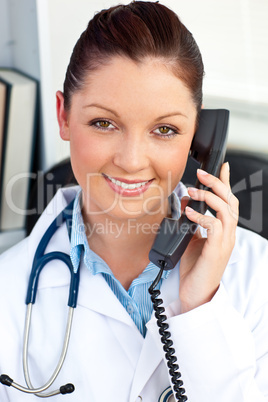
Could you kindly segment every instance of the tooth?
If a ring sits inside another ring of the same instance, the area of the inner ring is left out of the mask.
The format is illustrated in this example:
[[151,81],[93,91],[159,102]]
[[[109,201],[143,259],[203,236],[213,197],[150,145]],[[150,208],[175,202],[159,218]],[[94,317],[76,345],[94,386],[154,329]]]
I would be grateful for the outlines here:
[[133,189],[139,188],[147,184],[149,182],[147,181],[138,183],[128,184],[124,182],[122,182],[113,178],[109,176],[107,176],[111,182],[124,189],[132,190]]

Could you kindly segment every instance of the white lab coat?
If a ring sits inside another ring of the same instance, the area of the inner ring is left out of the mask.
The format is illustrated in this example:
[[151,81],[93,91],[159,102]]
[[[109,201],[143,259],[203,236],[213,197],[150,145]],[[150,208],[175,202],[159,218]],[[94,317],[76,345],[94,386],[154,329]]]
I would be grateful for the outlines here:
[[[174,269],[163,283],[161,291],[169,318],[169,324],[189,402],[268,402],[268,254],[267,241],[247,231],[238,229],[237,242],[222,280],[221,286],[212,301],[185,314],[180,315],[178,298],[179,282],[178,270]],[[170,385],[156,323],[154,317],[147,325],[148,331],[144,340],[131,318],[115,296],[101,275],[92,276],[82,263],[78,305],[75,312],[68,354],[53,389],[71,381],[76,387],[74,394],[53,396],[50,401],[97,402],[157,402],[160,394]],[[33,230],[31,236],[2,255],[0,261],[0,372],[10,375],[16,382],[24,384],[22,368],[22,350],[23,332],[26,307],[24,303],[28,278],[34,253],[42,235],[53,219],[74,195],[74,188],[59,191]],[[46,382],[56,366],[62,345],[66,321],[69,280],[69,271],[62,262],[55,261],[48,264],[41,275],[37,300],[33,312],[29,351],[29,366],[33,384],[39,386]],[[36,396],[26,394],[0,384],[0,402],[22,402],[39,400]],[[64,224],[57,232],[49,244],[47,251],[58,250],[69,252],[70,246],[66,229]]]

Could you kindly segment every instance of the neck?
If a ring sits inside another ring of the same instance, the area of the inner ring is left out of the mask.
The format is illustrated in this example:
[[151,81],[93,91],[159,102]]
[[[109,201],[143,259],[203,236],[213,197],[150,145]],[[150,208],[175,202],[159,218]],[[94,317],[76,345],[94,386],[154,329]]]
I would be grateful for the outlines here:
[[122,250],[123,246],[135,249],[139,248],[139,253],[147,245],[151,246],[154,240],[161,222],[164,216],[139,218],[115,219],[106,214],[95,216],[86,215],[83,210],[83,216],[86,228],[86,234],[90,245],[96,242],[101,243],[105,246],[106,249],[115,249],[117,248]]
[[88,215],[83,210],[83,216],[86,227],[86,232],[90,248],[100,256],[107,263],[117,279],[118,279],[127,290],[131,283],[145,268],[149,262],[149,253],[164,215],[147,215],[143,217],[123,219],[115,219],[107,214],[99,215]]

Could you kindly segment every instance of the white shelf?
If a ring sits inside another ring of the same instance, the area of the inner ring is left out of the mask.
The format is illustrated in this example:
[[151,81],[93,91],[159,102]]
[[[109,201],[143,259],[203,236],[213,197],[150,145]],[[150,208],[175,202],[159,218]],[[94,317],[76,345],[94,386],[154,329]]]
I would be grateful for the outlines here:
[[2,253],[9,248],[16,244],[20,241],[25,237],[25,230],[11,230],[13,231],[8,231],[0,232],[0,254]]

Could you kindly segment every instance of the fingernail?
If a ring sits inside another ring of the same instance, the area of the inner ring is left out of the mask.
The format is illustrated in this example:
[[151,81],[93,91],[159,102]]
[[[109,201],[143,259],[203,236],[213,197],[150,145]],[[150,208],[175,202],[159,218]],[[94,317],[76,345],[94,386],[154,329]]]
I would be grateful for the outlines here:
[[205,171],[201,169],[197,169],[198,173],[202,175],[207,175],[209,174]]
[[229,172],[230,170],[230,166],[228,161],[227,160],[226,165],[228,169]]
[[189,191],[193,193],[197,193],[198,191],[198,189],[194,187],[188,187],[187,191],[188,189],[188,193]]
[[195,212],[194,211],[191,207],[187,206],[186,205],[187,212],[191,213]]

